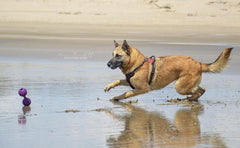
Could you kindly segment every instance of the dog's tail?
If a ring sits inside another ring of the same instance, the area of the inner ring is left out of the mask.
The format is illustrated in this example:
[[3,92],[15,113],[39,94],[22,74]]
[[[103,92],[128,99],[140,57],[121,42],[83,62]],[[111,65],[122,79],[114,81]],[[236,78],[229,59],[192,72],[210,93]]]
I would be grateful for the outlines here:
[[233,48],[228,48],[224,50],[215,61],[215,62],[208,64],[203,64],[202,62],[202,72],[211,72],[216,73],[220,72],[225,68],[228,63],[230,54]]

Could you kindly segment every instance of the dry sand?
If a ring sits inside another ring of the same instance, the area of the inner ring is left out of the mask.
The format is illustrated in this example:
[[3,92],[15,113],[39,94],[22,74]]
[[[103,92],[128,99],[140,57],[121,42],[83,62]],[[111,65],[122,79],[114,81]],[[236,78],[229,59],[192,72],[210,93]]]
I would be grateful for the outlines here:
[[[85,34],[103,38],[116,39],[125,39],[134,38],[148,40],[149,38],[164,42],[182,42],[227,43],[240,43],[240,1],[236,0],[230,0],[226,1],[220,0],[173,0],[169,1],[165,0],[160,1],[156,0],[104,0],[13,0],[3,1],[0,1],[0,37],[13,37],[42,38],[40,37],[49,38],[76,38]],[[115,34],[121,34],[119,38]]]
[[131,1],[123,0],[10,0],[6,1],[2,0],[0,2],[1,9],[0,10],[0,22],[34,22],[57,23],[67,23],[90,24],[117,25],[181,25],[192,25],[217,26],[240,27],[240,1],[238,0],[195,0],[160,0],[129,0]]

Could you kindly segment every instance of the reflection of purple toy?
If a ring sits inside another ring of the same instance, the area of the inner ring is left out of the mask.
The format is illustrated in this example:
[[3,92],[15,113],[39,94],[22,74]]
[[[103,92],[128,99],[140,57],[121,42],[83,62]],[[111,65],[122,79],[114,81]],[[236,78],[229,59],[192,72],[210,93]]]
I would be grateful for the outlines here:
[[31,100],[30,99],[26,97],[27,93],[27,90],[25,88],[21,88],[18,92],[19,95],[25,98],[23,100],[22,102],[24,106],[29,106],[31,104]]

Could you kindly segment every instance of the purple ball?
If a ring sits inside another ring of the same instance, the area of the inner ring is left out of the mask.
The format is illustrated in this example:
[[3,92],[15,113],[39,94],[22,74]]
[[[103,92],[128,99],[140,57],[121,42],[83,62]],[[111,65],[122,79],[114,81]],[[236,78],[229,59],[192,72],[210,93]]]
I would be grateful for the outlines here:
[[18,93],[19,95],[24,97],[25,96],[27,95],[27,90],[24,88],[20,88],[22,89],[19,89]]
[[25,97],[24,98],[22,102],[24,106],[29,106],[31,104],[31,100],[29,98]]

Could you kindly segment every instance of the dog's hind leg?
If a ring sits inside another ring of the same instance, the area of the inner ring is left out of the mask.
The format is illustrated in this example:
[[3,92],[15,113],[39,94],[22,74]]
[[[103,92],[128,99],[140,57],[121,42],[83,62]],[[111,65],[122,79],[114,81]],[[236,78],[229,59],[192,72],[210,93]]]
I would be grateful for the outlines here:
[[114,83],[109,84],[105,87],[104,91],[108,91],[112,88],[113,88],[119,85],[129,86],[129,84],[125,79],[123,80],[119,80],[112,82]]
[[201,80],[201,74],[194,74],[196,75],[190,74],[192,75],[186,75],[182,77],[179,78],[176,83],[175,86],[178,93],[184,95],[191,95],[191,97],[186,98],[190,101],[198,101],[198,98],[203,95],[203,94],[205,91],[205,89],[200,87],[199,84]]
[[110,100],[117,101],[131,97],[141,94],[147,93],[149,90],[147,89],[136,89],[126,92],[123,94],[119,96],[115,97],[114,97]]

